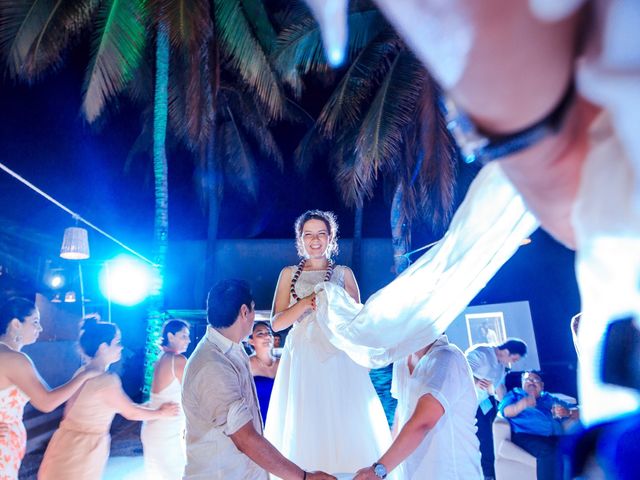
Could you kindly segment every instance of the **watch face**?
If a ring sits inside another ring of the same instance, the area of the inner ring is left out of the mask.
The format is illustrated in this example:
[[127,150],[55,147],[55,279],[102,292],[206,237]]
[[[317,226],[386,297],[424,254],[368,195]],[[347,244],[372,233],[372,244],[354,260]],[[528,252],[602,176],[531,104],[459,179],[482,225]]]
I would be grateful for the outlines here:
[[374,467],[374,472],[377,477],[381,478],[385,478],[387,474],[386,468],[381,464],[376,464]]

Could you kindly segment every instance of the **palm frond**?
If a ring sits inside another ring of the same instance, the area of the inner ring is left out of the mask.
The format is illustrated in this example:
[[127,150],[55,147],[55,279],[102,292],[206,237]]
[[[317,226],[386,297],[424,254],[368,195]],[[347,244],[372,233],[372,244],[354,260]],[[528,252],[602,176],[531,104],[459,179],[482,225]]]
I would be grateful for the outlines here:
[[170,42],[174,48],[190,48],[194,45],[199,49],[210,40],[213,30],[209,0],[148,0],[148,9],[155,23],[165,23],[169,28]]
[[131,79],[143,56],[146,39],[146,26],[147,18],[144,0],[114,0],[102,4],[99,10],[93,41],[92,58],[85,77],[84,94],[82,109],[87,120],[92,123],[100,114],[109,98],[113,97],[122,90]]
[[386,166],[390,166],[397,159],[400,154],[406,127],[414,120],[417,102],[423,88],[426,72],[413,55],[405,51],[397,55],[375,96],[362,122],[355,145],[357,155],[363,164],[368,164],[370,169],[376,172]]
[[247,193],[252,199],[256,200],[258,188],[256,169],[256,164],[251,150],[232,111],[227,107],[225,112],[227,117],[225,121],[219,123],[219,153],[224,162],[227,181],[238,190]]
[[261,154],[274,161],[281,171],[284,167],[284,161],[279,147],[271,131],[266,113],[256,101],[255,96],[245,89],[233,88],[232,89],[224,88],[229,109],[234,113],[234,118],[236,119],[246,138],[251,138]]
[[446,126],[446,121],[440,105],[441,92],[433,80],[429,77],[426,82],[427,86],[421,99],[419,141],[425,156],[424,164],[417,179],[419,215],[430,218],[433,227],[441,229],[446,228],[451,217],[455,193],[457,155],[455,145]]
[[353,146],[356,143],[357,130],[348,130],[342,135],[330,153],[330,161],[335,171],[335,179],[343,201],[348,207],[361,207],[365,200],[372,197],[378,172],[370,167],[370,165],[355,153]]
[[[323,73],[330,69],[324,54],[319,26],[310,13],[283,29],[279,36],[278,44],[273,56],[274,65],[284,82],[290,86],[296,97],[301,96],[303,84],[301,77],[310,72]],[[349,13],[348,18],[349,37],[348,41],[350,57],[367,45],[386,25],[382,15],[375,9]]]
[[270,116],[274,119],[281,118],[285,102],[278,78],[265,53],[253,32],[249,21],[241,5],[241,0],[215,0],[215,25],[216,33],[221,42],[233,68],[237,70],[242,78],[254,89],[261,100],[269,109]]
[[389,56],[398,52],[400,45],[397,36],[389,30],[385,30],[357,54],[350,64],[339,83],[324,106],[318,118],[318,122],[324,135],[331,138],[337,130],[355,127],[361,120],[361,115],[366,99],[370,97],[372,89],[378,84],[380,76],[389,69]]
[[56,68],[61,64],[63,56],[72,38],[89,23],[98,3],[98,0],[86,0],[71,2],[61,0],[53,1],[39,0],[23,1],[0,0],[0,48],[6,57],[9,74],[31,81],[36,80],[41,73],[50,68]]
[[252,27],[255,35],[262,49],[269,55],[274,48],[277,42],[277,35],[273,25],[270,20],[268,13],[263,0],[242,0],[242,6]]

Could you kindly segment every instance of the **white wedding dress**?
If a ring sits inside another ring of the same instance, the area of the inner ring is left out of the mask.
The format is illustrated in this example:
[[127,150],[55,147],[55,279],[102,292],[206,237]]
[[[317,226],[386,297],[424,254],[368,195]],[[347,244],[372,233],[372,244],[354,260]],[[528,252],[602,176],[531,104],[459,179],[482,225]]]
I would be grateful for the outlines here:
[[[317,324],[315,312],[309,312],[294,325],[287,337],[273,389],[266,422],[265,437],[287,458],[308,471],[321,470],[330,473],[353,473],[376,462],[389,446],[391,441],[390,432],[381,403],[370,380],[367,369],[358,365],[329,342]],[[323,282],[325,271],[303,271],[296,283],[296,292],[300,298],[310,295],[316,285]],[[343,286],[345,267],[336,266],[330,282],[338,287]]]
[[[145,471],[147,480],[178,480],[182,479],[186,462],[185,427],[185,417],[181,408],[179,415],[175,417],[158,419],[143,422],[141,433],[141,439],[143,446]],[[151,393],[149,405],[150,408],[159,408],[163,403],[174,402],[181,405],[181,395],[182,387],[175,373],[174,363],[175,357],[172,357],[172,366],[173,380],[163,390],[157,393]]]

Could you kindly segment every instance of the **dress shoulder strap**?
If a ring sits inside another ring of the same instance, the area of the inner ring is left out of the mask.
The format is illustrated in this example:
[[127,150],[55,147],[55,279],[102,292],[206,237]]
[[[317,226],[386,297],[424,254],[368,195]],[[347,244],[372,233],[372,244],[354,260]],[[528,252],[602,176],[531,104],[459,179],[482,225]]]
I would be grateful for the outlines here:
[[344,288],[344,275],[345,269],[346,267],[342,265],[336,265],[333,272],[332,276],[333,277],[329,280],[339,285]]

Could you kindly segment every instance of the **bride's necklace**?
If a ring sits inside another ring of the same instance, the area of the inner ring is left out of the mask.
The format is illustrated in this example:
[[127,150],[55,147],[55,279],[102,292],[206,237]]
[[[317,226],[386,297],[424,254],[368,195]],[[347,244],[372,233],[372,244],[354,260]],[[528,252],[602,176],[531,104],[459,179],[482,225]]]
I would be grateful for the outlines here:
[[[295,285],[304,268],[305,262],[306,264],[306,259],[302,259],[298,265],[297,269],[292,278],[291,283],[290,291],[291,295],[295,302],[298,302],[300,299],[295,290]],[[329,260],[325,276],[323,281],[328,282],[332,276],[334,265],[333,261]]]

